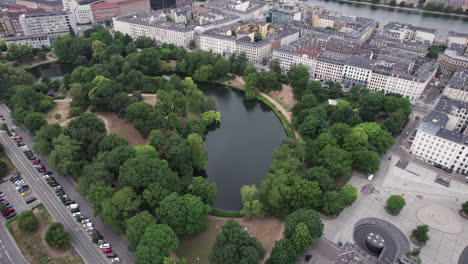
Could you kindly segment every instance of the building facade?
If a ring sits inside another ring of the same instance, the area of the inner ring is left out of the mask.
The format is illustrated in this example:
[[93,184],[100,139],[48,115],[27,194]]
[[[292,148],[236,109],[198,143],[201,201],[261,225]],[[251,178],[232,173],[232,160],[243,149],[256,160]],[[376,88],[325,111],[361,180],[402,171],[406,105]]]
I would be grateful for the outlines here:
[[460,101],[464,102],[468,102],[468,68],[460,68],[455,72],[453,76],[449,81],[444,89],[443,94],[445,96],[451,99]]
[[17,36],[16,37],[0,38],[0,40],[6,41],[5,42],[7,46],[11,44],[24,45],[28,46],[32,48],[37,48],[50,47],[51,43],[48,35],[46,34],[36,34],[38,35]]
[[116,17],[125,16],[142,13],[146,13],[150,11],[150,2],[147,0],[124,0],[126,1],[111,2],[95,4],[91,4],[90,6],[94,21],[99,22],[97,21],[111,20]]
[[26,14],[22,14],[19,18],[21,24],[25,35],[42,34],[47,34],[52,39],[65,35],[70,33],[70,30],[77,32],[76,22],[73,14],[69,11],[63,11],[59,12],[50,12],[44,13]]
[[461,45],[454,44],[451,46],[460,46],[460,49],[446,49],[443,53],[439,54],[439,59],[440,69],[441,73],[447,76],[451,76],[459,69],[468,67],[468,54],[464,54],[466,47],[461,47]]
[[167,8],[175,8],[176,6],[176,0],[150,0],[150,5],[153,10],[155,10]]

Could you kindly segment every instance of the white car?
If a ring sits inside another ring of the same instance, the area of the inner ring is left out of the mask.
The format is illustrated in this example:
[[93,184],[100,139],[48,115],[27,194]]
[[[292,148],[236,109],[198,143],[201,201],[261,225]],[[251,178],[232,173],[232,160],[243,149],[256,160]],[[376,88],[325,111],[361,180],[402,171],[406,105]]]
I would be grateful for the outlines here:
[[84,228],[93,227],[93,224],[90,222],[83,224],[83,226]]
[[111,248],[111,247],[110,243],[105,243],[100,245],[100,249],[106,249]]
[[90,232],[94,231],[94,228],[92,227],[90,227],[86,229],[86,232]]
[[90,223],[90,220],[88,219],[82,219],[81,223],[83,224]]
[[118,257],[111,259],[111,263],[119,263],[120,262],[120,258]]
[[18,180],[20,181],[17,181],[16,180],[15,185],[20,186],[25,184],[24,180]]
[[43,175],[42,178],[45,179],[49,179],[50,177],[50,175]]
[[81,212],[75,212],[77,213],[72,213],[73,218],[74,217],[78,216],[82,216]]

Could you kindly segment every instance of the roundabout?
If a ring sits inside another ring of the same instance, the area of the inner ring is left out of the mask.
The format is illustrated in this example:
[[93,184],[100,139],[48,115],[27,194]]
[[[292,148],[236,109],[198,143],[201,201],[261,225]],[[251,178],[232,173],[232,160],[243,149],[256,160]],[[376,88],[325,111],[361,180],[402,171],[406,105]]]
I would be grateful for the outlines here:
[[404,234],[394,225],[384,220],[370,217],[372,218],[365,218],[358,221],[354,227],[353,237],[356,245],[369,254],[382,261],[385,263],[394,263],[398,258],[410,250],[410,245],[408,240]]

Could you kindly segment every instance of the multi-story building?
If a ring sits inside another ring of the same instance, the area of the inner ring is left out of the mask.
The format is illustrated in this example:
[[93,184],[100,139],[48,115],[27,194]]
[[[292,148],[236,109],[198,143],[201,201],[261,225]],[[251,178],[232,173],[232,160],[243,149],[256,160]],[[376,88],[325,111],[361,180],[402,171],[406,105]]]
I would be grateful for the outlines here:
[[94,23],[94,18],[93,13],[91,7],[91,5],[90,4],[80,5],[82,4],[78,5],[73,9],[74,16],[75,14],[76,23],[80,25],[85,24],[89,24]]
[[47,12],[58,12],[63,10],[64,8],[63,3],[62,5],[62,0],[16,0],[16,4],[18,4],[26,6],[30,8],[37,9],[39,8],[44,10]]
[[136,14],[149,12],[150,8],[150,2],[147,0],[126,0],[124,1],[110,2],[95,4],[91,4],[90,6],[93,16],[93,20],[97,22],[107,20],[111,20],[116,17],[122,16],[126,16]]
[[425,118],[418,128],[410,150],[410,151],[416,158],[433,165],[438,165],[452,170],[458,173],[468,174],[468,142],[466,136],[466,123],[468,115],[468,105],[463,102],[454,100],[444,97],[442,97],[436,107]]
[[151,8],[155,10],[159,9],[170,8],[175,8],[176,6],[176,0],[150,0],[150,4]]
[[32,48],[37,48],[50,47],[51,43],[48,35],[46,34],[39,34],[35,35],[19,36],[4,38],[0,38],[0,40],[6,41],[5,42],[7,46],[13,43],[19,45],[24,45],[28,46]]
[[0,22],[2,29],[3,27],[3,32],[1,32],[7,36],[16,35],[23,33],[23,29],[22,28],[19,20],[19,16],[24,13],[24,11],[18,10],[0,9]]
[[183,7],[190,6],[193,4],[194,0],[176,0],[176,7],[179,8]]
[[440,54],[438,59],[440,64],[440,70],[442,74],[449,76],[453,75],[457,69],[464,68],[468,67],[468,46],[454,43],[449,47],[451,48],[445,50],[444,52]]
[[432,2],[439,4],[439,3],[443,4],[447,6],[452,6],[454,8],[464,7],[465,3],[465,0],[435,0]]
[[387,37],[383,36],[376,36],[371,38],[368,44],[364,45],[365,49],[373,50],[376,55],[383,52],[396,52],[406,54],[410,56],[414,56],[425,57],[428,51],[429,45],[421,45],[421,43],[414,42],[392,38]]
[[266,63],[267,59],[271,58],[273,49],[289,44],[299,38],[299,31],[295,30],[288,30],[280,26],[275,26],[269,23],[253,21],[246,23],[215,28],[205,32],[200,35],[200,49],[206,51],[210,51],[216,54],[220,54],[224,56],[228,56],[233,53],[245,52],[249,61],[257,63]]
[[205,7],[217,10],[224,13],[237,16],[245,21],[252,20],[256,20],[263,19],[266,15],[269,9],[268,4],[263,2],[252,0],[210,0],[205,3]]
[[25,35],[40,34],[47,34],[52,39],[65,35],[70,33],[70,29],[77,33],[77,29],[74,15],[69,11],[63,11],[59,12],[48,12],[44,13],[24,14],[20,15],[19,19],[23,29]]
[[335,82],[341,82],[343,75],[343,71],[346,62],[350,56],[345,54],[329,51],[325,51],[318,56],[316,60],[316,64],[314,73],[313,78],[326,82],[332,81]]
[[281,25],[286,25],[294,21],[301,21],[301,17],[302,13],[299,9],[298,11],[294,6],[280,5],[278,5],[268,11],[270,12],[271,22],[272,24]]
[[466,33],[462,33],[451,31],[448,34],[446,44],[446,46],[450,46],[449,47],[453,44],[457,44],[465,46],[468,45],[468,34]]
[[451,99],[466,102],[468,103],[468,68],[459,68],[454,74],[453,76],[449,81],[444,89],[443,94],[445,96]]
[[397,22],[391,22],[384,26],[383,30],[381,31],[381,35],[390,38],[398,39],[402,41],[421,42],[432,45],[435,39],[437,31],[436,29],[432,29],[414,26],[410,24],[406,24]]
[[[224,14],[207,8],[191,7],[186,7],[174,10],[160,10],[149,13],[131,15],[114,18],[114,30],[119,31],[125,34],[128,34],[134,38],[141,36],[147,36],[152,37],[157,43],[171,43],[177,46],[189,47],[190,41],[195,39],[195,35],[211,29],[215,27],[220,27],[231,24],[239,21],[239,17]],[[171,17],[170,21],[166,18]]]
[[374,67],[375,61],[370,59],[353,55],[348,58],[345,63],[343,70],[341,82],[344,87],[350,87],[354,85],[358,85],[362,87],[367,87],[372,75],[372,72]]

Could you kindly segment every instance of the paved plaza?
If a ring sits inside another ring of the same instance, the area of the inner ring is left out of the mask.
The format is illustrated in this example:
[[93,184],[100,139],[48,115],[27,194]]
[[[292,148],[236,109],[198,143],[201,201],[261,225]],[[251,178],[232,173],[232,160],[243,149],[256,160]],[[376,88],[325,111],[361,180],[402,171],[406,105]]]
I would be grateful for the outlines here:
[[[430,226],[430,239],[421,251],[422,264],[458,264],[459,256],[468,243],[468,221],[462,218],[458,213],[462,203],[468,199],[468,186],[463,184],[452,181],[449,188],[433,182],[437,173],[411,162],[403,169],[397,167],[398,157],[393,156],[391,160],[382,159],[381,170],[377,173],[372,181],[354,176],[349,182],[358,188],[359,195],[357,201],[352,205],[348,207],[336,219],[322,219],[325,225],[324,234],[325,238],[335,243],[348,241],[353,242],[353,227],[361,219],[367,217],[374,217],[386,220],[398,227],[409,239],[411,232],[417,225],[426,224]],[[404,195],[406,202],[406,206],[399,215],[393,216],[387,213],[385,209],[386,200],[389,196],[395,194]],[[416,247],[411,242],[410,247]]]

